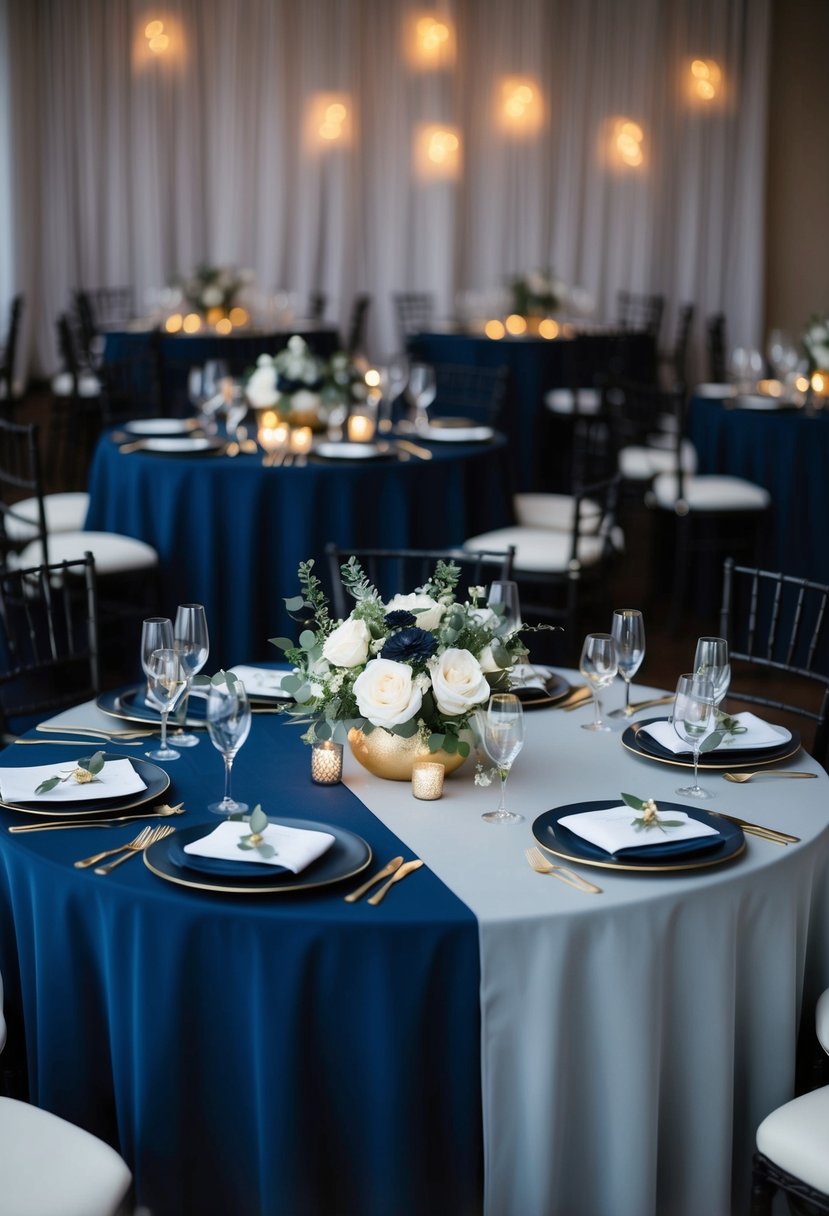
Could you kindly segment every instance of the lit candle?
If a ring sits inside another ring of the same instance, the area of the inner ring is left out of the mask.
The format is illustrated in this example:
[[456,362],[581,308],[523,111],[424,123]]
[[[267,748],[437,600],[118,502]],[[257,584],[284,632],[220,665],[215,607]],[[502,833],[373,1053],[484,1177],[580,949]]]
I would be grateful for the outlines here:
[[422,800],[436,800],[442,797],[445,768],[443,764],[435,761],[416,761],[413,766],[412,775],[412,792],[415,798]]
[[366,443],[371,441],[374,435],[375,427],[373,418],[363,414],[354,414],[349,417],[347,421],[347,432],[349,441],[357,443]]
[[315,742],[312,747],[311,756],[311,778],[314,783],[325,785],[332,785],[340,782],[342,778],[343,758],[343,745],[335,743],[329,740]]
[[291,430],[290,441],[290,449],[292,453],[299,455],[305,455],[310,451],[312,444],[312,431],[310,427],[298,427]]

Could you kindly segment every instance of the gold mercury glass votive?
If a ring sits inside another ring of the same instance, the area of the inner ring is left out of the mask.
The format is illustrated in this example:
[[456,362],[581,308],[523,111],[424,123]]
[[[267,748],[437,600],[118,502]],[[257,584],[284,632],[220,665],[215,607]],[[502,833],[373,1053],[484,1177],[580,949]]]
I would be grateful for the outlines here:
[[342,778],[343,760],[343,745],[326,740],[315,742],[312,747],[311,756],[311,778],[314,783],[325,785],[332,785],[340,782]]
[[413,766],[412,773],[412,792],[415,798],[422,800],[434,800],[442,798],[445,768],[443,764],[435,761],[416,761]]

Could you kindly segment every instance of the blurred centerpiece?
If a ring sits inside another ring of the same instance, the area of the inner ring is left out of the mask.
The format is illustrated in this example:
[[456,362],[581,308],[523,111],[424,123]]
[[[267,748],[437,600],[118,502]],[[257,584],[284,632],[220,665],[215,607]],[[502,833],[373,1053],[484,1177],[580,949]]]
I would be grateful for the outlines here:
[[526,654],[520,626],[508,621],[503,613],[483,605],[484,588],[469,588],[469,599],[459,602],[456,596],[461,567],[439,560],[429,581],[409,594],[400,594],[385,603],[354,557],[341,567],[343,585],[357,603],[346,620],[333,620],[311,561],[299,564],[300,595],[285,601],[289,612],[304,625],[297,644],[287,639],[272,639],[295,669],[282,685],[296,700],[282,711],[310,724],[302,739],[311,745],[320,740],[347,741],[358,761],[377,776],[409,781],[415,760],[429,758],[443,762],[448,773],[462,764],[470,752],[470,722],[478,709],[486,705],[493,690],[508,690],[510,669]]
[[550,270],[535,270],[514,278],[511,283],[514,313],[528,321],[537,322],[544,318],[552,317],[566,306],[568,298],[568,286]]
[[230,266],[215,266],[204,263],[196,267],[190,275],[177,278],[174,285],[180,292],[182,303],[210,325],[221,326],[224,322],[228,328],[244,326],[250,322],[247,310],[239,306],[239,297],[243,290],[251,285],[254,277],[252,271],[242,271]]
[[802,337],[802,342],[809,360],[809,371],[829,373],[829,316],[823,317],[815,316],[811,320]]
[[347,354],[338,352],[326,360],[312,352],[301,335],[293,335],[283,350],[274,355],[263,354],[258,357],[256,367],[245,383],[246,397],[254,410],[271,411],[278,420],[294,427],[308,426],[315,430],[324,429],[333,410],[349,410],[351,405],[365,400],[367,389],[363,373]]

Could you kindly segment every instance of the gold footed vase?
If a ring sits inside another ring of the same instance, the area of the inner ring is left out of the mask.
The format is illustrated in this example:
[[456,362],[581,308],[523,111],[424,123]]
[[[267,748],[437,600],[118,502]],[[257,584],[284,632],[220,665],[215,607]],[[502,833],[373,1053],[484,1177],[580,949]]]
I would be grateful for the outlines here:
[[377,727],[367,735],[357,728],[349,729],[348,740],[353,755],[361,765],[377,777],[390,780],[407,781],[411,779],[413,766],[416,760],[431,760],[443,764],[447,775],[459,768],[467,758],[456,753],[450,754],[442,750],[432,752],[417,734],[408,740]]

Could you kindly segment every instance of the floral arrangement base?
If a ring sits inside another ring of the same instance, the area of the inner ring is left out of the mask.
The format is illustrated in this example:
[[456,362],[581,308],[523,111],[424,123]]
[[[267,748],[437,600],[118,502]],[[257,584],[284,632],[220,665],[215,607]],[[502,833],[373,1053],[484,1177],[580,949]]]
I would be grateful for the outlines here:
[[418,760],[428,759],[444,764],[447,775],[461,766],[467,758],[457,753],[451,754],[442,750],[432,752],[418,735],[408,738],[397,736],[382,728],[376,728],[368,734],[357,728],[352,728],[348,734],[348,740],[352,753],[359,763],[374,775],[384,779],[410,781],[414,763]]

